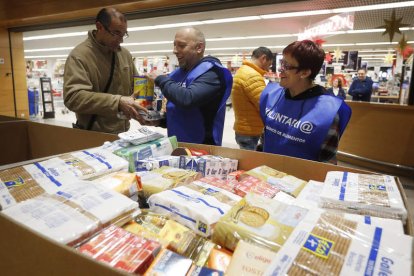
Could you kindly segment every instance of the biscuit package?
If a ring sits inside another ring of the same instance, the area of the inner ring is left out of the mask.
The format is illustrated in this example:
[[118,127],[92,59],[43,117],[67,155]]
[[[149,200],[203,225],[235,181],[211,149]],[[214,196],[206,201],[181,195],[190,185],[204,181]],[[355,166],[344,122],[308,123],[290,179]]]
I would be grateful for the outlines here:
[[113,190],[122,194],[130,198],[137,195],[138,191],[142,190],[141,182],[139,178],[135,173],[131,173],[124,171],[118,171],[101,176],[92,180],[91,181],[106,188]]
[[320,197],[320,206],[324,208],[328,208],[340,210],[347,212],[402,220],[405,225],[407,217],[407,211],[397,185],[395,181],[394,177],[386,175],[364,174],[331,171],[327,173],[325,180],[325,184]]
[[327,213],[311,212],[296,228],[273,260],[264,275],[304,275],[308,274],[321,275],[410,275],[413,237],[404,235],[397,235],[380,227],[374,227],[348,220],[334,213]]
[[191,170],[199,172],[205,177],[209,176],[218,178],[223,179],[227,179],[227,175],[232,172],[237,170],[238,160],[216,156],[211,155],[193,156],[189,156],[181,155],[180,158],[179,167],[183,169]]
[[118,137],[124,142],[130,143],[134,145],[138,145],[142,144],[159,139],[164,137],[165,136],[161,134],[151,130],[150,128],[143,126],[141,126],[141,127],[121,133],[118,134]]
[[136,172],[145,171],[150,171],[161,168],[161,167],[166,166],[177,168],[179,168],[179,161],[180,157],[176,156],[165,155],[167,156],[154,157],[146,159],[141,160],[137,160],[135,164],[135,168]]
[[181,185],[187,184],[201,177],[199,173],[192,171],[164,166],[160,168],[149,172],[144,172],[138,176],[140,176],[143,190],[144,198],[147,198],[152,195],[175,187]]
[[279,250],[296,226],[306,215],[308,211],[307,209],[293,205],[289,205],[252,193],[248,193],[245,197],[219,220],[216,225],[212,237],[212,241],[234,252],[239,239],[251,242],[274,251]]
[[166,214],[178,222],[188,227],[200,235],[204,237],[210,236],[217,221],[239,201],[240,197],[229,192],[205,183],[195,181],[188,185],[178,187],[155,194],[150,197],[148,201],[151,211],[157,213]]
[[306,184],[306,181],[276,170],[264,165],[245,172],[245,175],[242,175],[241,179],[242,181],[246,174],[255,177],[259,179],[267,182],[278,189],[287,193],[295,197],[297,197],[300,192]]
[[[69,167],[68,170],[74,173],[75,176],[80,179],[87,179],[101,175],[107,173],[124,169],[128,168],[128,162],[116,155],[111,152],[101,148],[95,148],[64,154],[46,161],[40,162],[43,166],[58,168],[60,165],[59,161],[55,159],[60,159],[64,161],[63,164]],[[56,165],[52,163],[53,160],[56,161]]]

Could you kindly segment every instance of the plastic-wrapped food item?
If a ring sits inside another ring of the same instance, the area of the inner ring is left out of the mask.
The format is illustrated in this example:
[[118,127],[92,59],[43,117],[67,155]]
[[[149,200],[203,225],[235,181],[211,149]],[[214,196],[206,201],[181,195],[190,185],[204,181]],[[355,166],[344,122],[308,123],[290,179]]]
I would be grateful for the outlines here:
[[411,275],[411,258],[413,242],[413,238],[405,235],[397,235],[378,227],[373,227],[345,219],[333,213],[327,213],[311,212],[309,216],[299,224],[273,260],[265,275],[371,275]]
[[273,259],[276,255],[276,253],[267,249],[240,240],[237,245],[232,257],[231,261],[226,271],[226,275],[237,275],[248,276],[263,275],[267,268],[270,264]]
[[235,193],[240,196],[243,197],[249,192],[251,192],[264,196],[268,198],[273,198],[280,190],[274,186],[255,177],[251,176],[245,176],[241,181],[237,182],[234,188]]
[[304,218],[309,210],[293,205],[289,205],[252,193],[248,193],[245,197],[221,218],[216,224],[212,237],[212,241],[232,251],[234,251],[239,240],[243,240],[250,241],[273,251],[277,251],[284,243],[298,223]]
[[223,272],[218,270],[205,267],[201,266],[193,265],[189,271],[186,276],[223,276],[224,274]]
[[232,252],[229,251],[223,248],[217,247],[212,249],[207,262],[206,266],[209,268],[224,272],[225,273],[232,259]]
[[244,173],[246,172],[243,170],[236,170],[238,171],[229,172],[227,176],[227,180],[235,180],[239,181],[240,180],[240,176]]
[[114,226],[110,226],[102,231],[86,243],[82,245],[78,248],[79,251],[99,261],[106,263],[111,266],[129,272],[143,274],[150,265],[160,248],[160,244],[154,241],[148,240],[130,233],[121,228]]
[[211,185],[225,190],[230,192],[235,193],[234,188],[234,187],[237,183],[237,181],[233,180],[232,181],[228,180],[224,180],[220,178],[214,177],[208,176],[210,177],[204,177],[198,180],[200,182],[206,183]]
[[91,181],[106,188],[113,190],[122,194],[128,197],[132,197],[136,195],[142,188],[141,182],[139,178],[135,173],[131,173],[124,171],[120,171],[118,172],[114,172],[95,178]]
[[187,184],[201,177],[199,173],[192,171],[165,166],[158,169],[140,175],[143,189],[144,197],[147,198],[152,195],[175,187],[181,185]]
[[139,160],[145,159],[153,157],[158,157],[168,155],[170,155],[175,148],[177,148],[178,144],[177,140],[175,136],[170,136],[172,137],[163,138],[143,144],[131,146],[115,150],[113,153],[125,159],[129,162],[129,172],[136,172],[136,162]]
[[119,138],[123,141],[130,143],[134,145],[138,145],[152,141],[159,139],[164,137],[164,135],[156,132],[147,127],[143,126],[141,126],[136,129],[130,130],[126,132],[120,133],[118,135]]
[[213,227],[220,217],[224,215],[230,208],[240,200],[240,197],[222,189],[200,182],[194,182],[188,185],[178,187],[155,194],[150,197],[148,201],[151,211],[163,214],[167,214],[173,219],[179,222],[193,230],[198,234],[204,237],[210,236]]
[[88,212],[72,206],[64,199],[53,195],[45,194],[23,201],[1,212],[11,219],[19,222],[38,233],[63,244],[73,245],[79,243],[98,230],[101,226],[99,220]]
[[57,168],[51,167],[45,167],[36,161],[35,163],[4,170],[0,172],[0,205],[1,209],[5,209],[27,199],[33,198],[46,192],[53,194],[61,187],[77,181],[78,180],[72,173],[68,172],[66,167],[62,166]]
[[326,174],[325,184],[320,197],[320,206],[324,208],[330,208],[340,210],[347,212],[388,218],[399,219],[405,224],[407,217],[407,212],[399,190],[394,177],[386,175],[361,174],[346,172],[339,172],[333,171]]
[[130,223],[122,228],[126,230],[138,235],[158,241],[165,247],[185,257],[192,259],[194,263],[201,266],[205,264],[211,250],[215,244],[208,240],[196,234],[192,230],[181,224],[172,220],[169,220],[167,216],[153,213],[145,210],[134,220],[137,222]]
[[355,214],[343,213],[344,210],[324,209],[318,207],[320,200],[320,196],[322,192],[323,188],[325,184],[322,182],[314,181],[310,180],[305,186],[296,199],[282,192],[280,192],[276,195],[274,199],[288,204],[298,205],[304,208],[308,208],[312,210],[318,210],[321,212],[328,210],[339,212],[342,217],[362,223],[379,227],[392,231],[398,234],[403,234],[404,232],[402,221],[393,219],[389,219]]
[[[118,156],[107,150],[106,150],[99,147],[65,154],[59,156],[59,157],[50,159],[46,161],[40,162],[44,167],[58,167],[59,163],[57,159],[63,160],[65,165],[69,167],[68,171],[69,170],[73,172],[77,178],[82,179],[87,179],[101,175],[107,173],[124,169],[128,168],[128,162]],[[53,164],[52,161],[56,161],[56,165]]]
[[152,263],[144,275],[147,276],[167,276],[171,275],[178,276],[186,276],[192,265],[192,260],[184,257],[167,249],[163,248]]
[[[260,179],[267,182],[278,189],[287,193],[295,197],[298,195],[305,185],[306,181],[276,170],[264,165],[245,172],[245,175],[250,175]],[[244,175],[242,175],[240,180],[243,180]]]
[[80,208],[98,218],[102,224],[115,223],[122,224],[131,219],[133,215],[139,214],[138,203],[123,195],[109,189],[104,188],[89,181],[78,181],[62,188],[57,191],[56,195],[61,197],[72,203],[76,204]]
[[238,160],[217,156],[209,155],[195,156],[191,156],[181,155],[180,158],[179,167],[183,169],[191,170],[199,172],[204,176],[209,176],[216,177],[222,179],[227,179],[228,172],[229,173],[237,170]]
[[137,160],[135,168],[137,172],[144,171],[150,171],[161,168],[161,167],[166,166],[170,167],[179,168],[179,161],[180,157],[176,156],[173,156],[167,155],[165,156],[155,157],[141,160]]

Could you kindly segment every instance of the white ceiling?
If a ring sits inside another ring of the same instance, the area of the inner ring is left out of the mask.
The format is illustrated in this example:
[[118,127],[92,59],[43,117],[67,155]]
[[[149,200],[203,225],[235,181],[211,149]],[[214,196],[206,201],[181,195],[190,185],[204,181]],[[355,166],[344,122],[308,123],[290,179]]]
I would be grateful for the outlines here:
[[[207,49],[206,54],[221,55],[250,54],[251,50],[259,46],[266,46],[275,52],[280,52],[284,46],[297,39],[296,37],[240,39],[221,41],[208,41],[208,39],[288,34],[296,34],[301,32],[306,28],[332,16],[336,14],[293,17],[274,19],[263,19],[239,22],[214,24],[205,24],[196,26],[203,31],[207,39]],[[292,12],[372,5],[372,9],[365,11],[358,11],[354,13],[354,30],[377,29],[384,24],[384,19],[391,19],[392,9],[373,10],[381,3],[395,3],[410,2],[414,5],[414,1],[348,1],[340,0],[332,1],[318,0],[298,1],[289,3],[277,4],[227,10],[214,11],[144,19],[128,20],[128,28],[166,24],[246,16]],[[172,55],[172,42],[177,28],[161,28],[161,29],[141,31],[129,31],[130,37],[123,42],[125,43],[161,42],[166,40],[165,44],[125,46],[135,57]],[[383,36],[381,31],[374,33],[348,34],[325,36],[324,50],[332,51],[338,48],[342,50],[352,50],[395,49],[396,44],[390,45],[388,34]],[[49,49],[44,51],[34,52],[26,52],[25,56],[67,55],[71,50],[60,50],[54,51],[48,48],[73,47],[85,39],[86,35],[65,38],[58,38],[38,40],[24,40],[24,50],[43,49]],[[414,47],[414,6],[411,7],[395,8],[396,18],[402,18],[401,23],[409,24],[410,29],[403,32]],[[25,32],[24,37],[61,33],[85,31],[94,29],[94,25],[85,26]],[[373,45],[329,46],[331,44],[348,44],[350,43],[374,43]],[[247,49],[229,50],[220,49],[212,50],[212,48],[245,47]],[[396,33],[392,42],[396,43],[401,39],[401,35]]]

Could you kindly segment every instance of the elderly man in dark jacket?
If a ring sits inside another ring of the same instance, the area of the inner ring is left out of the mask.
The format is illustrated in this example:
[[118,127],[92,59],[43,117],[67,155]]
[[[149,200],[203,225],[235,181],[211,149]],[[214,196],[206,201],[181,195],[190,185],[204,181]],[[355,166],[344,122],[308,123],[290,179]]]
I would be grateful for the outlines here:
[[358,72],[358,78],[354,79],[349,89],[348,93],[352,96],[352,100],[355,101],[363,101],[370,102],[372,92],[372,88],[373,82],[370,78],[366,76],[366,70],[364,69],[359,69]]

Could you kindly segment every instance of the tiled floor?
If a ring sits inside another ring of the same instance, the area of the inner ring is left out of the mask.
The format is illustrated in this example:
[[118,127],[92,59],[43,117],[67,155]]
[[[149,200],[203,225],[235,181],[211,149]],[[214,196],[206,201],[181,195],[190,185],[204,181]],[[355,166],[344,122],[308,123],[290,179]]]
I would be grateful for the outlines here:
[[[61,107],[58,107],[56,110],[54,119],[42,119],[40,115],[39,115],[31,120],[49,124],[58,125],[67,127],[71,127],[72,122],[75,122],[75,116],[73,112],[65,113],[61,111],[67,111]],[[233,128],[234,118],[234,114],[233,109],[227,109],[225,125],[223,136],[223,146],[231,148],[238,148],[238,147],[235,141]],[[408,199],[408,207],[410,211],[412,219],[414,220],[414,180],[406,177],[399,177],[401,181],[404,186],[406,195]],[[139,123],[131,119],[131,127],[138,126]],[[166,134],[166,129],[156,128],[157,131],[161,133]],[[356,167],[345,163],[339,163],[343,166],[347,166]]]

